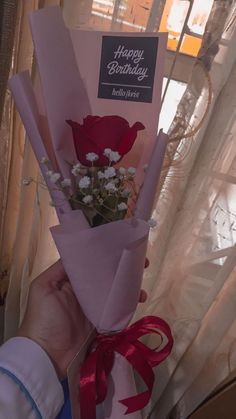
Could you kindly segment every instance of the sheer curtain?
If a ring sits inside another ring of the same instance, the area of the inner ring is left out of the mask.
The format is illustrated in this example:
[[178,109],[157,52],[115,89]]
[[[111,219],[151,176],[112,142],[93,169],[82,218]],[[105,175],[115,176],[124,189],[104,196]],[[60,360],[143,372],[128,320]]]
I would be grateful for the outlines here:
[[[28,141],[25,142],[25,133],[18,114],[13,104],[9,91],[6,92],[4,114],[1,127],[1,136],[5,146],[5,170],[1,170],[0,177],[4,187],[0,192],[4,208],[2,215],[0,265],[1,270],[9,280],[9,284],[5,310],[5,321],[4,334],[6,339],[15,334],[21,316],[24,310],[29,284],[34,277],[47,267],[58,257],[48,229],[49,225],[56,224],[54,209],[49,205],[49,197],[47,191],[40,188],[34,183],[28,188],[22,187],[22,180],[29,177],[38,180],[38,166]],[[40,7],[61,4],[55,0],[36,1],[30,0],[26,2],[18,2],[15,36],[11,72],[14,73],[26,70],[30,70],[34,79],[33,48],[28,22],[28,13]]]
[[[149,293],[148,301],[137,309],[137,318],[146,314],[160,315],[170,323],[175,337],[175,346],[172,354],[165,364],[157,369],[156,385],[151,404],[146,410],[145,417],[162,419],[171,418],[186,418],[208,394],[236,368],[235,327],[235,256],[236,208],[235,204],[236,162],[235,131],[235,101],[234,94],[236,74],[235,59],[235,1],[214,1],[204,35],[202,47],[198,57],[193,63],[189,81],[169,131],[170,137],[161,184],[153,214],[159,225],[150,233],[149,252],[150,266],[144,278],[144,287]],[[38,168],[28,142],[24,142],[24,133],[19,118],[7,96],[5,104],[3,127],[8,152],[6,157],[8,168],[5,177],[5,190],[4,194],[6,206],[3,216],[1,263],[1,270],[8,273],[10,281],[5,310],[5,338],[13,335],[24,310],[29,284],[34,277],[58,257],[48,230],[49,226],[56,223],[55,211],[50,207],[48,193],[34,184],[26,188],[20,185],[24,177],[38,178]],[[157,30],[165,3],[164,1],[146,1],[142,13],[134,1],[82,1],[65,0],[61,3],[67,24],[77,27],[106,30]],[[48,4],[58,4],[60,1],[27,1],[18,8],[18,12],[13,64],[13,72],[32,67],[32,48],[27,23],[27,12]],[[178,65],[182,58],[178,52],[173,57]],[[100,7],[106,2],[106,9]]]

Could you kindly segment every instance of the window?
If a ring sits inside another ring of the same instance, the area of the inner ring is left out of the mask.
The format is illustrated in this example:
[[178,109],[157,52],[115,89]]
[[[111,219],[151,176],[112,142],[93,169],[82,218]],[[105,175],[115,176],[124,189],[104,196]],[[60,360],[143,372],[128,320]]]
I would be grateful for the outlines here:
[[[168,49],[175,52],[181,39],[180,52],[194,57],[198,54],[202,41],[202,37],[214,0],[196,0],[192,2],[189,0],[166,0],[164,9],[158,30],[169,33],[168,42]],[[104,30],[109,30],[112,21],[121,26],[116,30],[129,31],[145,31],[147,27],[150,14],[153,13],[154,0],[143,0],[138,2],[135,0],[93,0],[92,5],[91,20],[90,24],[96,27],[101,26],[101,18],[107,22],[103,22]]]
[[168,42],[168,50],[176,51],[183,30],[184,35],[180,47],[180,52],[197,57],[202,41],[202,37],[214,0],[195,0],[191,6],[191,1],[185,0],[167,0],[163,13],[160,25],[160,31],[169,31]]
[[[186,83],[181,82],[173,80],[170,80],[170,82],[168,88],[162,107],[160,115],[159,126],[159,128],[162,128],[164,132],[167,132],[174,117],[179,103],[184,92],[186,87]],[[164,92],[167,81],[166,77],[165,79],[164,77],[162,92]]]

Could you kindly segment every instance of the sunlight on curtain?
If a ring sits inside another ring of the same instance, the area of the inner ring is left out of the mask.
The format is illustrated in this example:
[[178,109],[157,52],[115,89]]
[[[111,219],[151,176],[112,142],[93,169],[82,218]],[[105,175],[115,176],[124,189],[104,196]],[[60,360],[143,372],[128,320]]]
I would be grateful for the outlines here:
[[[22,186],[22,179],[31,177],[37,181],[38,175],[38,167],[28,140],[25,144],[25,132],[19,116],[14,107],[9,92],[7,92],[5,103],[4,118],[2,125],[3,129],[4,140],[7,145],[8,163],[9,167],[7,172],[0,174],[5,177],[6,189],[3,198],[5,205],[3,229],[1,235],[2,242],[0,260],[2,271],[8,273],[9,285],[5,311],[5,326],[4,330],[5,338],[14,335],[24,310],[29,284],[34,277],[47,267],[58,257],[49,232],[48,227],[56,222],[54,210],[49,206],[49,197],[47,191],[41,191],[35,183],[26,188]],[[20,2],[18,6],[17,23],[12,64],[12,73],[32,69],[33,59],[33,49],[28,22],[28,13],[36,9],[40,6],[58,4],[60,1],[34,1]]]
[[[183,95],[186,88],[186,83],[174,80],[171,80],[168,88],[164,103],[163,104],[160,115],[159,124],[159,129],[163,129],[164,132],[168,132],[168,130],[173,120],[177,110],[178,105]],[[164,78],[163,83],[163,92],[164,92],[167,82],[167,78]]]
[[[175,349],[167,362],[158,369],[155,389],[152,402],[146,411],[146,417],[164,419],[171,413],[173,419],[185,418],[210,392],[236,368],[235,325],[235,248],[236,216],[235,194],[236,190],[235,99],[231,92],[235,90],[236,70],[234,63],[236,57],[235,44],[236,40],[235,19],[235,2],[219,0],[214,3],[204,22],[200,18],[195,23],[193,15],[189,15],[191,32],[197,33],[205,27],[202,43],[197,59],[183,56],[177,49],[177,53],[168,52],[171,65],[166,73],[161,120],[160,124],[169,132],[170,137],[161,184],[153,214],[159,226],[151,231],[148,251],[151,264],[144,278],[144,287],[149,293],[149,300],[137,310],[137,317],[147,314],[159,315],[167,320],[172,326],[175,338]],[[28,288],[32,279],[58,257],[49,232],[49,226],[56,223],[55,212],[49,204],[48,192],[33,183],[27,188],[21,186],[22,179],[30,177],[39,180],[38,167],[28,142],[24,143],[25,135],[19,117],[13,107],[8,93],[5,104],[4,136],[10,131],[8,150],[7,198],[4,221],[3,238],[4,248],[1,253],[2,270],[10,271],[10,282],[6,305],[5,337],[14,335],[26,304]],[[102,30],[136,31],[158,30],[165,5],[171,2],[145,0],[138,2],[131,0],[65,0],[61,2],[67,25]],[[49,4],[59,4],[59,1],[35,1],[31,0],[19,6],[13,65],[13,73],[32,67],[32,48],[27,21],[27,12]],[[183,64],[190,65],[191,71],[181,79],[175,80],[173,75],[176,68],[181,75]]]

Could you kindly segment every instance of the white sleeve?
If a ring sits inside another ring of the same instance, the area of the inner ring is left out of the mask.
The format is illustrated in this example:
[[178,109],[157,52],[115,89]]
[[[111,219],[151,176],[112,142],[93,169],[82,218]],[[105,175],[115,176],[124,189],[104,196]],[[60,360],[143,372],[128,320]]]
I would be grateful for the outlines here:
[[0,419],[55,419],[59,412],[64,402],[63,390],[52,364],[46,353],[39,345],[27,338],[16,337],[11,339],[0,347]]

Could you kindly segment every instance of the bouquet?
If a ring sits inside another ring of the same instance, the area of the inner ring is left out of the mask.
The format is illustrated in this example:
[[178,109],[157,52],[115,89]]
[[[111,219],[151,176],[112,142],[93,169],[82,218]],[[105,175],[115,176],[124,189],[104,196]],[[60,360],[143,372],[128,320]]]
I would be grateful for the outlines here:
[[[167,135],[160,131],[156,139],[157,116],[153,110],[159,111],[161,75],[165,37],[155,38],[155,44],[159,49],[154,61],[158,63],[158,75],[153,74],[154,96],[142,92],[152,87],[142,84],[149,68],[144,66],[144,50],[130,49],[131,53],[119,44],[120,38],[107,40],[116,44],[115,56],[119,55],[124,60],[130,59],[136,66],[112,64],[120,73],[129,72],[129,77],[140,79],[140,90],[133,94],[130,88],[126,92],[126,101],[106,98],[113,93],[112,82],[104,82],[100,72],[98,100],[97,96],[98,72],[95,66],[88,66],[92,55],[86,55],[87,48],[81,57],[81,50],[103,39],[106,46],[107,37],[100,34],[71,32],[65,27],[59,7],[49,7],[31,15],[30,21],[40,76],[40,84],[35,95],[29,74],[25,72],[14,76],[10,81],[10,87],[48,188],[59,219],[59,224],[51,229],[53,237],[76,296],[88,320],[84,332],[84,343],[69,370],[70,392],[74,418],[95,419],[97,413],[102,417],[119,419],[127,413],[133,419],[141,418],[141,410],[149,402],[154,381],[153,367],[163,361],[171,351],[173,340],[168,324],[158,317],[148,316],[129,326],[138,302],[145,260],[150,225],[150,217],[167,141]],[[164,342],[155,350],[150,349],[138,339],[150,333],[157,333]],[[141,376],[147,388],[142,394],[136,394],[133,369]],[[48,124],[50,135],[45,135],[42,124],[42,113]],[[121,42],[137,42],[134,38],[127,35]],[[100,59],[104,59],[104,48]],[[96,410],[96,405],[100,406],[100,411]],[[106,68],[110,71],[109,63]]]

